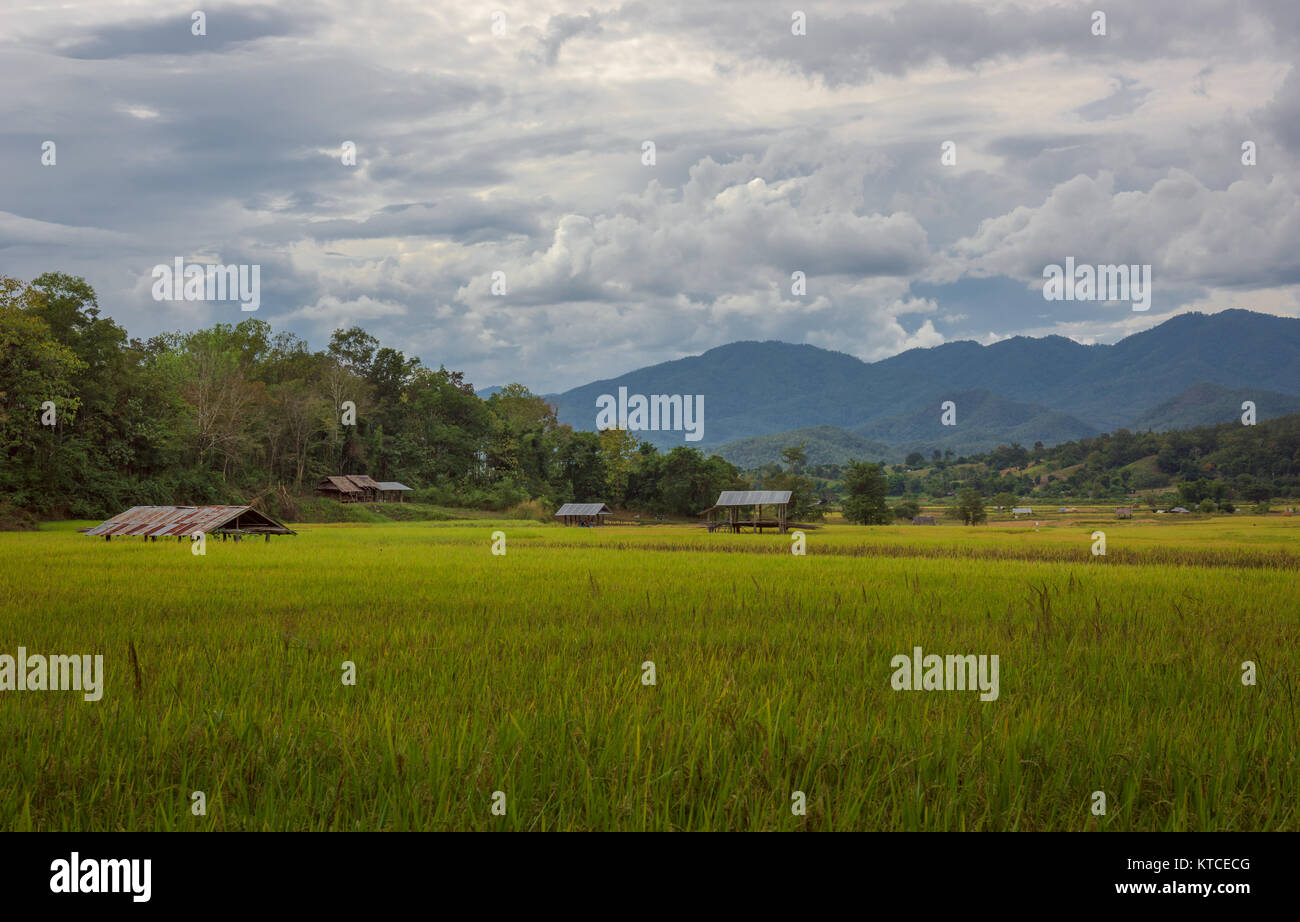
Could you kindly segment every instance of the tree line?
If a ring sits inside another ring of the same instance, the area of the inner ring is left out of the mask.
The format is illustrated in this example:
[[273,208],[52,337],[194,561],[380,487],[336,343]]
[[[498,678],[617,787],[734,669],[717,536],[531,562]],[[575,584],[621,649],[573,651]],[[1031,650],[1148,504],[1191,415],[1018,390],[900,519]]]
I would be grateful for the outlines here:
[[421,502],[502,510],[527,503],[553,508],[567,501],[598,501],[649,513],[693,515],[709,505],[721,490],[750,486],[726,460],[683,445],[664,453],[624,431],[585,432],[559,423],[552,407],[521,384],[512,384],[482,399],[461,372],[431,366],[382,343],[359,327],[336,331],[323,351],[258,319],[137,339],[100,312],[94,289],[83,280],[55,271],[29,282],[0,276],[0,498],[10,506],[43,517],[103,518],[132,505],[242,503],[257,499],[267,510],[290,514],[323,476],[356,473],[407,483]]

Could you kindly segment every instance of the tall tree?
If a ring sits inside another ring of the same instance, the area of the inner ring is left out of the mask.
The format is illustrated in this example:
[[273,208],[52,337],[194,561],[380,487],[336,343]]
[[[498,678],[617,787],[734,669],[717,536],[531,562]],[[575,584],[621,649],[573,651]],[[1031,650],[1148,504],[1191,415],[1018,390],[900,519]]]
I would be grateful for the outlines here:
[[865,525],[890,524],[894,518],[886,502],[887,481],[882,465],[851,460],[845,475],[845,488],[847,496],[843,504],[843,514],[848,521]]

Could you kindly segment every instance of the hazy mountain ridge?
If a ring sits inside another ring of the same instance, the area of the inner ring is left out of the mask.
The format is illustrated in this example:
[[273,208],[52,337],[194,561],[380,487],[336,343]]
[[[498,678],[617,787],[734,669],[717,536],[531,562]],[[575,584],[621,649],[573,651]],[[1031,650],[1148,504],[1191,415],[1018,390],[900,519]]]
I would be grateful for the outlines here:
[[[776,435],[798,442],[793,433],[812,431],[820,452],[864,447],[852,438],[887,446],[890,458],[914,450],[950,449],[959,454],[985,450],[1009,442],[1053,444],[1120,428],[1180,428],[1223,421],[1231,403],[1254,398],[1261,419],[1292,411],[1300,401],[1300,320],[1234,309],[1216,314],[1182,314],[1112,345],[1084,345],[1060,336],[1011,338],[986,346],[968,340],[908,351],[875,363],[805,344],[742,341],[579,387],[551,397],[562,421],[581,429],[595,429],[595,398],[627,386],[629,394],[704,394],[705,430],[700,442],[686,443],[681,432],[640,432],[639,436],[664,448],[684,444],[750,455],[757,448],[749,440]],[[939,405],[945,399],[957,403],[957,426],[941,427]],[[844,430],[841,435],[821,429],[828,426]]]

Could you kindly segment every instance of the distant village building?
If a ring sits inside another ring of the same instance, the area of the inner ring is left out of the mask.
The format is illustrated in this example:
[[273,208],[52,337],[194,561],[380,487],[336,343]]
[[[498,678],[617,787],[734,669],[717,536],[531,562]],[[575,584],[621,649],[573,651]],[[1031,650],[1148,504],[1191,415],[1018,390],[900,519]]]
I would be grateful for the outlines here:
[[1175,507],[1170,510],[1172,513],[1181,514],[1189,514],[1189,510],[1183,507],[1179,506],[1180,507]]
[[1132,518],[1133,516],[1133,509],[1130,507],[1116,507],[1116,517],[1121,519]]
[[605,503],[567,503],[562,505],[554,515],[566,526],[576,525],[589,527],[602,525],[601,517],[613,515]]
[[246,536],[264,535],[268,543],[271,535],[292,535],[296,533],[274,518],[249,506],[221,505],[203,506],[135,506],[84,532],[92,536],[103,536],[107,542],[117,536],[140,536],[152,541],[160,537],[193,538],[196,534],[221,536],[223,540],[231,536],[237,541]]
[[933,515],[915,515],[912,520],[912,525],[936,525],[936,517]]
[[1011,511],[1014,516],[1033,514],[1032,507],[1013,507]]

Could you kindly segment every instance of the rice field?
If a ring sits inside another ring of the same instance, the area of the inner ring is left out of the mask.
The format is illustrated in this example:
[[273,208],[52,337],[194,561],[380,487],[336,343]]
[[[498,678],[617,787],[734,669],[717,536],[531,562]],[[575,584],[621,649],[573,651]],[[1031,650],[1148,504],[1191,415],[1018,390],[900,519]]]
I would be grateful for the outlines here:
[[[98,702],[71,691],[0,691],[0,830],[1294,830],[1300,828],[1300,617],[1296,590],[1300,518],[1239,516],[1184,522],[1073,521],[1067,524],[857,528],[838,524],[806,531],[806,555],[791,555],[791,536],[710,534],[683,525],[576,529],[513,520],[300,526],[298,536],[226,544],[209,539],[203,557],[176,541],[100,540],[76,534],[74,522],[0,537],[0,654],[103,654],[106,679]],[[893,657],[923,653],[999,656],[997,699],[969,690],[895,691]],[[1091,555],[1094,530],[1107,532],[1107,556]],[[1256,684],[1242,684],[1244,661],[1256,664]],[[491,553],[495,531],[505,532],[505,555]],[[344,662],[355,664],[355,685],[344,685]]]

